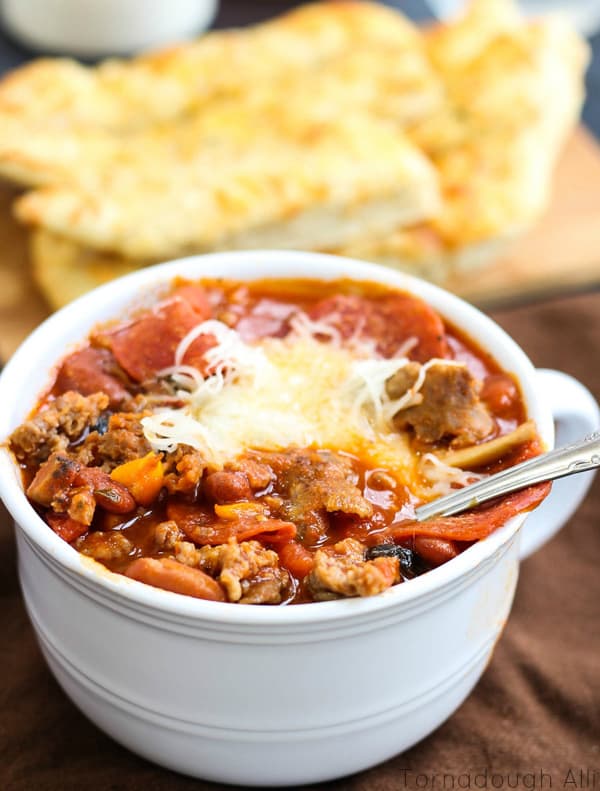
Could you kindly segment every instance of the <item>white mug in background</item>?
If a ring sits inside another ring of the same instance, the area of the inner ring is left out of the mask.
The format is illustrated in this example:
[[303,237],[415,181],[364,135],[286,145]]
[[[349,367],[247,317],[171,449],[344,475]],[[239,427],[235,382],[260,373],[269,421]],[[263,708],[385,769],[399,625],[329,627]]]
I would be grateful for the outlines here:
[[[596,0],[520,0],[519,5],[525,16],[535,17],[550,13],[559,13],[568,18],[581,35],[592,36],[600,27],[600,2]],[[464,8],[466,4],[465,0],[426,0],[435,16],[442,20],[458,16]]]
[[2,20],[4,26],[11,35],[29,47],[48,52],[71,54],[87,58],[135,53],[144,49],[158,47],[192,37],[209,27],[216,14],[219,0],[1,0]]

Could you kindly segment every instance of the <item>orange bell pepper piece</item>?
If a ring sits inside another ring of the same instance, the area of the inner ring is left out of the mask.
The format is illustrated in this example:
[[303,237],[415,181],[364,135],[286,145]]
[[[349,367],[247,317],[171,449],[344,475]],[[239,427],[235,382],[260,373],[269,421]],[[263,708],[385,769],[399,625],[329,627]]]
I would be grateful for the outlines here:
[[111,478],[117,482],[123,484],[129,491],[137,503],[144,506],[150,506],[157,497],[164,483],[164,468],[160,456],[154,452],[150,452],[145,456],[125,463],[115,468],[110,474]]

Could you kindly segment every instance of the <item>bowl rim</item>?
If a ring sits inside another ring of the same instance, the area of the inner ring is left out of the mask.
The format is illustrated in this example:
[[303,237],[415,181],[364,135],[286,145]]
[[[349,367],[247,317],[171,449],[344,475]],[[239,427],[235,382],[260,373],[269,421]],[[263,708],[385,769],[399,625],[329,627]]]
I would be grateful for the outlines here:
[[[284,250],[253,250],[224,252],[190,256],[143,268],[96,288],[51,315],[28,336],[11,357],[0,376],[0,442],[4,443],[12,430],[26,417],[44,388],[32,390],[31,405],[18,398],[37,362],[41,365],[46,383],[57,362],[86,338],[91,327],[138,305],[141,294],[147,298],[178,276],[191,280],[215,277],[213,266],[219,277],[251,281],[267,277],[287,279],[314,278],[325,280],[350,279],[382,283],[420,296],[450,322],[492,354],[502,367],[517,375],[529,417],[535,420],[540,436],[548,448],[554,444],[553,416],[535,386],[535,369],[525,353],[499,325],[471,305],[442,288],[408,274],[376,264],[320,253]],[[508,520],[506,524],[450,561],[406,583],[394,586],[378,596],[272,607],[260,605],[238,606],[188,597],[155,588],[112,572],[83,556],[54,533],[30,505],[22,488],[18,466],[5,444],[0,450],[0,495],[17,526],[53,562],[92,583],[101,592],[122,596],[125,604],[202,621],[233,626],[258,626],[307,625],[342,620],[395,608],[403,609],[443,588],[453,587],[512,540],[527,516],[522,513]],[[60,341],[62,352],[51,354],[52,364],[45,362],[44,351]]]

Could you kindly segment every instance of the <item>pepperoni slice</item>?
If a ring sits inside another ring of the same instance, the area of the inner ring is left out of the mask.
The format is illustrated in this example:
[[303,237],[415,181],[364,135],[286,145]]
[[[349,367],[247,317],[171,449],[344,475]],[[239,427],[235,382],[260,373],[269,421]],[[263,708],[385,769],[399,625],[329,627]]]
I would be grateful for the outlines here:
[[107,349],[88,347],[72,354],[64,360],[56,378],[55,389],[59,394],[72,390],[76,391],[85,396],[98,392],[104,392],[109,398],[112,406],[118,405],[130,395],[121,381],[113,373],[117,365],[114,355]]
[[196,505],[190,505],[183,503],[168,503],[167,514],[169,519],[175,521],[180,529],[195,543],[201,545],[217,545],[225,543],[232,537],[241,542],[252,538],[261,539],[274,543],[291,541],[296,535],[296,528],[293,523],[275,519],[270,519],[246,517],[230,520],[220,520],[209,510]]
[[369,299],[356,295],[337,295],[318,302],[308,313],[313,320],[326,320],[341,333],[343,340],[357,335],[361,339],[372,339],[376,341],[378,353],[385,357],[393,357],[409,339],[414,338],[417,343],[406,353],[410,358],[419,362],[424,362],[434,357],[444,357],[448,355],[448,349],[443,322],[437,313],[423,301],[411,295],[401,293],[376,299]]
[[392,527],[384,533],[396,541],[420,535],[449,540],[472,541],[484,538],[505,524],[511,517],[534,508],[542,502],[551,489],[551,483],[544,482],[507,496],[489,505],[484,505],[470,512],[450,517],[436,517],[423,522],[408,520]]
[[[176,350],[180,342],[190,330],[210,316],[210,307],[207,301],[204,308],[197,293],[198,287],[184,286],[178,289],[170,299],[131,323],[101,337],[101,342],[109,346],[118,362],[131,378],[139,382],[152,378],[157,372],[174,364]],[[183,363],[196,367],[203,373],[206,365],[203,354],[216,343],[213,336],[202,335],[193,342],[184,357]]]
[[208,500],[219,504],[240,502],[249,500],[252,496],[252,490],[248,478],[243,472],[235,471],[217,471],[207,476],[204,481],[204,493]]
[[414,549],[421,558],[434,567],[441,565],[457,556],[461,551],[459,547],[455,542],[433,537],[420,535],[415,537],[413,545]]

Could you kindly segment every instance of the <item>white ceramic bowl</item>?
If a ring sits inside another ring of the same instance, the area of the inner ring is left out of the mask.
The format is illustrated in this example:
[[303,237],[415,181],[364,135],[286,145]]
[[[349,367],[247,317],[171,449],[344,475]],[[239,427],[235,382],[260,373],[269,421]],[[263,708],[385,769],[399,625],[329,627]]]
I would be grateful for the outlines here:
[[[0,455],[0,493],[17,524],[20,575],[26,606],[44,654],[60,685],[88,717],[122,744],[164,766],[210,780],[261,786],[307,783],[339,777],[368,767],[410,747],[442,723],[463,702],[484,669],[507,618],[518,576],[521,515],[447,564],[375,597],[282,607],[238,606],[183,597],[100,570],[51,532],[27,502],[13,458],[4,450]],[[391,270],[340,258],[307,253],[252,251],[197,257],[149,268],[97,289],[49,318],[17,351],[0,379],[0,439],[23,420],[48,381],[48,369],[100,321],[119,316],[140,294],[181,274],[189,279],[216,275],[235,278],[284,277],[350,278],[384,282],[417,294],[486,349],[520,380],[528,411],[548,446],[553,442],[552,413],[531,363],[517,345],[493,322],[461,300],[433,286]],[[596,427],[598,407],[586,389],[561,373],[545,372],[544,381],[572,432]],[[577,481],[533,517],[529,549],[547,539],[580,501],[591,479]]]

